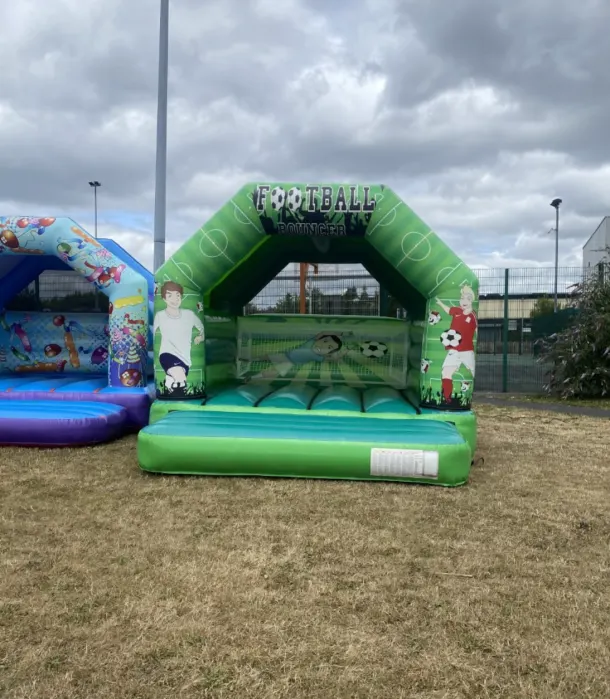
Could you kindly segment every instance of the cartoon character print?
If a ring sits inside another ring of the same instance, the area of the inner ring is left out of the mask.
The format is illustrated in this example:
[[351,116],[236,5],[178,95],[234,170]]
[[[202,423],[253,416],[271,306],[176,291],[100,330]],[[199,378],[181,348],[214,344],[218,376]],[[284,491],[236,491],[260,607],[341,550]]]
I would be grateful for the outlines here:
[[[192,362],[191,355],[191,349],[193,342],[196,346],[205,340],[204,328],[200,319],[194,311],[181,308],[184,292],[182,285],[168,280],[161,287],[161,296],[166,305],[165,309],[157,312],[154,317],[153,336],[159,331],[161,335],[161,344],[159,352],[159,361],[166,375],[165,386],[170,393],[178,391],[184,393],[187,385],[187,379]],[[198,333],[193,340],[192,335],[194,328]]]
[[141,379],[142,375],[140,371],[133,368],[129,368],[122,371],[119,378],[122,385],[126,387],[131,388],[139,386]]
[[47,228],[53,225],[56,219],[52,217],[44,217],[40,218],[32,217],[25,217],[17,220],[16,225],[19,228],[24,230],[29,229],[40,235],[44,234]]
[[[30,314],[20,314],[12,313],[8,317],[4,311],[0,313],[0,330],[9,352],[4,352],[4,363],[11,359],[11,370],[18,372],[63,372],[69,365],[74,369],[79,369],[82,365],[82,357],[90,351],[76,345],[76,334],[91,337],[95,343],[103,342],[95,328],[86,329],[80,322],[73,320],[68,321],[64,315]],[[98,349],[107,353],[107,349],[100,345]],[[48,336],[46,345],[39,341]],[[63,337],[63,341],[59,339],[59,332]],[[46,332],[49,324],[50,332]],[[20,363],[14,363],[15,358]],[[100,356],[99,351],[96,360]]]
[[246,382],[254,379],[271,379],[285,376],[292,370],[309,363],[337,362],[345,355],[347,351],[342,338],[343,333],[336,333],[321,332],[298,346],[285,352],[272,353],[254,357],[243,357],[239,360],[244,362],[261,361],[269,361],[274,366],[252,376],[243,377]]
[[[143,385],[144,375],[147,359],[147,350],[148,346],[145,320],[137,317],[132,317],[128,312],[121,316],[117,314],[111,316],[110,327],[104,328],[109,337],[109,351],[105,356],[111,360],[109,369],[112,385],[120,385],[130,388]],[[97,359],[94,355],[102,349],[98,347],[93,353],[91,361],[102,359],[102,355]]]
[[[24,326],[32,320],[29,314],[24,315],[19,321],[8,323],[4,310],[0,315],[0,328],[9,334],[8,341],[11,355],[24,364],[17,365],[14,370],[18,372],[24,372],[63,371],[66,362],[41,362],[31,356],[34,351],[32,344]],[[7,361],[7,355],[5,349],[3,355],[0,359],[3,363]]]
[[58,238],[56,247],[57,253],[60,259],[68,264],[85,257],[91,256],[93,254],[99,257],[104,253],[99,242],[87,234],[79,228],[72,226],[71,231],[75,236],[68,239]]
[[56,247],[58,257],[64,262],[69,265],[88,256],[89,252],[85,247],[84,241],[80,240],[75,244],[73,240],[69,242],[65,241],[59,241]]
[[87,280],[93,283],[99,288],[104,288],[109,286],[111,282],[120,283],[122,273],[126,268],[126,264],[120,264],[117,266],[105,266],[93,265],[89,262],[85,260],[84,264],[88,269],[93,270],[86,277]]
[[44,254],[44,251],[36,247],[28,247],[29,244],[45,232],[47,227],[51,226],[55,222],[55,218],[34,219],[22,218],[17,220],[2,218],[0,221],[0,252],[7,250],[19,254]]
[[[9,329],[11,334],[10,337],[11,342],[15,338],[17,338],[26,353],[32,353],[32,345],[28,336],[23,326],[31,321],[31,319],[28,313],[22,317],[21,322],[14,322],[6,329]],[[3,320],[3,326],[6,326],[6,322]]]
[[429,315],[428,321],[430,325],[435,325],[439,323],[441,319],[441,314],[437,311],[432,311]]
[[443,397],[448,404],[451,400],[453,389],[453,377],[462,365],[475,377],[475,362],[474,341],[478,326],[477,318],[473,308],[475,294],[471,287],[464,285],[461,290],[459,306],[448,307],[440,299],[436,299],[437,303],[442,310],[451,317],[450,328],[442,334],[441,339],[447,352],[441,371]]

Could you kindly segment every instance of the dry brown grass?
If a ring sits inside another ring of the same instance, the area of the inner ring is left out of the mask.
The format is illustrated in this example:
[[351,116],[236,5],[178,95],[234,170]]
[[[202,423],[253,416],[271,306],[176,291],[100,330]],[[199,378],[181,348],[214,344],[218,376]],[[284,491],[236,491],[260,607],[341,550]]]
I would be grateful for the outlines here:
[[610,532],[609,421],[495,408],[480,408],[480,452],[486,464],[474,467],[470,484],[458,490],[374,483],[160,477],[141,474],[136,465],[133,437],[109,446],[79,451],[1,450],[0,695],[5,699],[215,698],[250,699],[420,698],[571,699],[610,697]]

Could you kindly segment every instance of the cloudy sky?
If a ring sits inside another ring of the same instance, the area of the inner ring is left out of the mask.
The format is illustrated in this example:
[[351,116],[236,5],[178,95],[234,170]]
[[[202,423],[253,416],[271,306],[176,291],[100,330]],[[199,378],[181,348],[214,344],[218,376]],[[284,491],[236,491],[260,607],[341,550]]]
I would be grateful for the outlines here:
[[[582,245],[610,209],[610,59],[609,0],[193,0],[172,0],[170,20],[170,85],[168,175],[168,256],[247,180],[383,182],[397,191],[472,267],[553,265],[554,256],[552,198],[562,197],[560,263],[580,265]],[[0,214],[69,215],[93,231],[93,196],[87,182],[94,177],[103,183],[99,193],[100,235],[113,236],[150,267],[152,263],[158,32],[158,0],[24,0],[0,5],[5,48],[0,54]]]

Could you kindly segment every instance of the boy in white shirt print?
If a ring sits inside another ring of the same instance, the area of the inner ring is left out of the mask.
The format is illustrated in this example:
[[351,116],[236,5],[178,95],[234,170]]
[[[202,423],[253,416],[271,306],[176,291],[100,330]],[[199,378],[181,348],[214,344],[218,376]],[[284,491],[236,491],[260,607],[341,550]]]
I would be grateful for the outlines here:
[[[177,388],[185,389],[188,374],[192,363],[191,356],[191,347],[193,342],[197,345],[204,341],[204,327],[196,313],[190,310],[180,308],[183,298],[183,287],[175,282],[169,281],[164,283],[161,289],[161,296],[166,304],[166,308],[155,314],[153,327],[155,335],[158,330],[161,334],[161,344],[159,354],[159,361],[166,374],[165,385],[170,392]],[[198,334],[193,341],[192,336],[193,329],[197,329]]]

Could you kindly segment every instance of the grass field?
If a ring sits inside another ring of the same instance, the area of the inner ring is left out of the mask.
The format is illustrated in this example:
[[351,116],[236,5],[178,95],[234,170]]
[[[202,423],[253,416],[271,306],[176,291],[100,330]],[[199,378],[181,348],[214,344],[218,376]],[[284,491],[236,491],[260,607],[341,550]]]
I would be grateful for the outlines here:
[[1,450],[0,695],[5,699],[226,698],[313,699],[479,699],[606,699],[610,694],[610,482],[608,460],[610,421],[480,406],[480,462],[474,466],[470,484],[457,490],[377,483],[188,478],[143,475],[137,468],[134,437],[103,447],[74,451]]
[[552,395],[546,394],[508,393],[488,393],[487,395],[491,396],[496,400],[517,401],[528,403],[535,403],[550,404],[594,408],[602,410],[608,410],[610,416],[610,397],[593,399],[582,399],[576,398],[562,399]]

